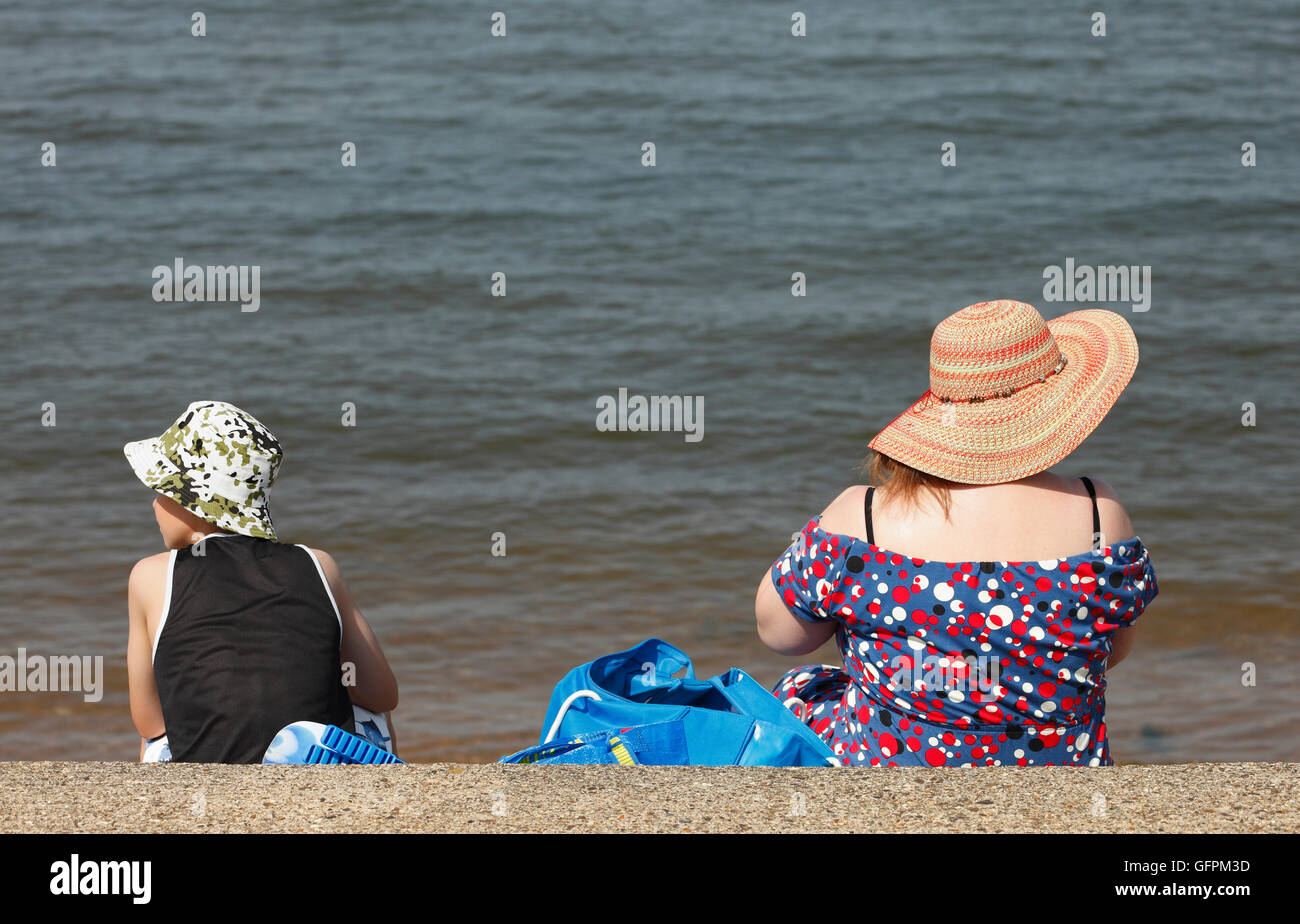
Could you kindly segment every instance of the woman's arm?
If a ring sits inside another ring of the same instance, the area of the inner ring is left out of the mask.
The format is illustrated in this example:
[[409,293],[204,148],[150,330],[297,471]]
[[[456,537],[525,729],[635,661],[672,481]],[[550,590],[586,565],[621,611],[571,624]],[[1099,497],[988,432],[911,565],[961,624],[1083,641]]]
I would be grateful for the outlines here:
[[760,582],[755,600],[757,628],[760,639],[767,647],[783,655],[800,656],[810,653],[826,642],[835,633],[836,623],[834,619],[815,623],[802,620],[793,615],[779,596],[769,573],[765,572]]
[[1107,670],[1112,669],[1116,666],[1130,654],[1135,640],[1136,626],[1129,626],[1116,630],[1112,643],[1111,652],[1107,660]]
[[355,685],[348,688],[352,703],[376,713],[386,713],[396,708],[398,701],[398,689],[396,679],[373,632],[354,602],[349,588],[336,562],[327,552],[312,549],[324,573],[337,606],[342,624],[342,638],[340,646],[340,662],[354,665]]
[[[1098,509],[1102,532],[1101,543],[1107,544],[1128,539],[1135,535],[1135,530],[1129,516],[1112,488],[1105,482],[1096,478],[1092,478],[1098,494]],[[1107,660],[1107,670],[1114,668],[1131,653],[1136,635],[1137,625],[1131,625],[1116,630],[1112,642],[1111,652]]]
[[[837,620],[831,619],[811,621],[797,617],[782,599],[773,582],[770,567],[762,577],[754,600],[758,633],[761,641],[769,648],[781,654],[801,657],[817,649],[836,633]],[[839,508],[862,496],[861,489],[850,487],[841,493],[822,513],[823,518],[839,512]],[[856,504],[861,507],[860,499]]]

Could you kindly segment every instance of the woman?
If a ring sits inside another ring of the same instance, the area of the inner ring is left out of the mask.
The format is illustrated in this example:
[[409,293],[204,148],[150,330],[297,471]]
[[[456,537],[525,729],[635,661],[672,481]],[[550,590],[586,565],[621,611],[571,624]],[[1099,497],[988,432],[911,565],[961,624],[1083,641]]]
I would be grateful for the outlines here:
[[1111,765],[1104,718],[1106,673],[1131,651],[1135,621],[1158,592],[1150,558],[1114,492],[1101,480],[1065,478],[1048,472],[1097,426],[1132,376],[1139,358],[1135,336],[1123,317],[1105,310],[1080,310],[1048,322],[1030,305],[1011,300],[972,304],[938,324],[931,342],[929,391],[870,441],[870,486],[850,487],[812,520],[761,581],[755,603],[762,642],[784,655],[808,655],[835,634],[844,666],[810,665],[786,673],[773,691],[830,744],[845,765],[890,766]]
[[356,606],[334,559],[322,551],[278,542],[266,500],[283,458],[280,444],[262,424],[246,412],[225,402],[195,401],[160,437],[127,444],[124,451],[138,478],[155,492],[153,512],[167,551],[138,561],[129,579],[128,677],[132,717],[142,738],[141,753],[164,736],[173,762],[260,763],[277,732],[291,723],[303,721],[331,725],[375,739],[381,731],[356,727],[355,716],[391,711],[398,701],[397,683],[374,634]]

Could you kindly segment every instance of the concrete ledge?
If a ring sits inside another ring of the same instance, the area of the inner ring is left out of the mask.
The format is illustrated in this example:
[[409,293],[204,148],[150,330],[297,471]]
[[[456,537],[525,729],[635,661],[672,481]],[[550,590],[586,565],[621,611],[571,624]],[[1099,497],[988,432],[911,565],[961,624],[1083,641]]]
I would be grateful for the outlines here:
[[387,767],[312,767],[0,762],[0,830],[6,833],[267,832],[1007,832],[1178,832],[1213,833],[1294,832],[1300,829],[1300,763],[1210,763],[1099,768],[897,769],[593,767],[427,764]]

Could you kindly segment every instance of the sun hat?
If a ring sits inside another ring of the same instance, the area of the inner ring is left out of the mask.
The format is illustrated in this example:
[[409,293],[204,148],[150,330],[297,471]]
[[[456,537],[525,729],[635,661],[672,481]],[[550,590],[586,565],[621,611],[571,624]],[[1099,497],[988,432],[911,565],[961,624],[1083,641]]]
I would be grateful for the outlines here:
[[250,414],[230,404],[217,401],[194,401],[160,437],[125,444],[124,452],[137,477],[147,486],[170,498],[200,518],[232,533],[275,540],[276,534],[267,505],[268,492],[275,479],[283,457],[281,447],[272,433]]
[[1011,299],[973,304],[940,321],[932,336],[930,350],[930,389],[870,441],[869,447],[913,468],[959,484],[992,484],[1017,480],[1045,470],[1068,455],[1098,425],[1132,377],[1138,361],[1138,347],[1132,328],[1120,314],[1102,309],[1079,310],[1046,322],[1034,306]]

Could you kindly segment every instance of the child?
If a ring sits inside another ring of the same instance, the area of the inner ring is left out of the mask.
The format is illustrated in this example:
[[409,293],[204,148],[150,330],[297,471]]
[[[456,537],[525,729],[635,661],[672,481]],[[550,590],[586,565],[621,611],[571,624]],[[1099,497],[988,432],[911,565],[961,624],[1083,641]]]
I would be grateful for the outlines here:
[[296,721],[318,722],[362,734],[354,724],[353,705],[382,714],[398,703],[397,683],[378,642],[354,601],[334,559],[323,551],[279,542],[267,507],[267,496],[283,457],[276,437],[251,415],[223,401],[195,401],[160,437],[127,444],[123,451],[139,479],[156,492],[153,510],[167,551],[143,559],[134,566],[129,581],[128,673],[132,718],[142,738],[141,760],[149,742],[164,735],[173,761],[258,764],[279,729]]

